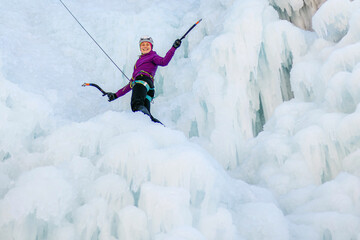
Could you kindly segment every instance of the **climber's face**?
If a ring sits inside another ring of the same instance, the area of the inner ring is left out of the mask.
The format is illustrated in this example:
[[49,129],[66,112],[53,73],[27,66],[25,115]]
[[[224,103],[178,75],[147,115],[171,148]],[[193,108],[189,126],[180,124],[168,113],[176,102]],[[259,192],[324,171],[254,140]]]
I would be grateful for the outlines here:
[[140,50],[142,54],[145,54],[150,52],[152,48],[152,47],[151,43],[147,42],[142,42],[140,45]]

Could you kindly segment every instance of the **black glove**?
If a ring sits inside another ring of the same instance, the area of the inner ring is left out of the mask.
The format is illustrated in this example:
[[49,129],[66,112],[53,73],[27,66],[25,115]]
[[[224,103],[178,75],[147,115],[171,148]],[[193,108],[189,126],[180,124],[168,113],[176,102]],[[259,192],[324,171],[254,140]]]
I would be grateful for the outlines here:
[[107,92],[107,95],[109,99],[108,101],[110,102],[116,99],[117,99],[117,97],[115,93],[113,93],[109,92],[108,94]]
[[182,40],[178,39],[174,42],[173,47],[176,48],[180,47],[181,43],[181,41]]

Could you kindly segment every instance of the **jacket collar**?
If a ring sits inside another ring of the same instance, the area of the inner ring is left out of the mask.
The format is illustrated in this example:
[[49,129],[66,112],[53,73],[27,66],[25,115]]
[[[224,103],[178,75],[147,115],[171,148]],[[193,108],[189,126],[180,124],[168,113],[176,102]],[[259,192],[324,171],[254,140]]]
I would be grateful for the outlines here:
[[140,57],[151,55],[157,52],[153,51],[152,49],[151,51],[145,54],[140,55]]

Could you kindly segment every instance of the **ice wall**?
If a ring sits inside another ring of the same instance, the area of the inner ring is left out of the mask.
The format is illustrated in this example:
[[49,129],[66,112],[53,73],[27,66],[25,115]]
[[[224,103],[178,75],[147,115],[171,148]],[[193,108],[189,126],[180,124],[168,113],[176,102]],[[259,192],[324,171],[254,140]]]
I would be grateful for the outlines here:
[[[162,108],[165,113],[161,112],[162,116],[169,112],[173,113],[172,118],[178,128],[182,129],[192,137],[201,137],[200,141],[227,169],[235,167],[240,161],[245,141],[255,136],[263,130],[263,126],[272,115],[276,106],[294,97],[290,82],[290,71],[295,60],[307,52],[308,45],[315,38],[315,34],[305,32],[286,21],[279,21],[276,11],[265,1],[228,1],[224,2],[212,1],[203,1],[199,8],[199,14],[207,19],[199,26],[200,30],[191,35],[185,43],[189,45],[189,50],[185,45],[183,50],[190,53],[184,67],[187,71],[178,75],[177,66],[171,65],[166,69],[167,78],[181,80],[176,82],[176,91],[172,82],[164,82],[164,91],[168,92],[177,91],[179,101],[182,105],[175,104]],[[192,106],[190,111],[188,105]]]
[[[82,89],[81,84],[85,81],[94,81],[107,90],[115,90],[126,83],[103,56],[58,2],[27,1],[1,2],[0,22],[5,22],[0,29],[1,52],[0,103],[1,115],[0,184],[0,239],[215,239],[224,238],[229,239],[260,238],[264,235],[274,239],[287,239],[289,233],[286,219],[269,191],[229,177],[217,160],[195,142],[188,140],[189,130],[176,122],[194,123],[193,133],[197,131],[197,122],[190,117],[197,109],[190,107],[192,95],[185,101],[178,97],[194,83],[196,68],[188,59],[191,51],[196,51],[196,44],[185,41],[173,61],[179,63],[183,71],[168,67],[169,71],[159,71],[158,97],[152,111],[170,126],[166,128],[151,123],[147,117],[129,111],[129,96],[110,105],[95,89]],[[189,27],[198,16],[189,10],[197,7],[199,3],[189,1],[185,4],[159,3],[137,15],[141,5],[148,2],[111,2],[102,4],[100,12],[98,2],[79,1],[68,4],[93,35],[110,52],[122,53],[114,58],[125,70],[130,71],[138,53],[138,37],[145,33],[154,37],[158,54],[164,54],[175,39]],[[124,23],[134,21],[143,14],[150,14],[152,21],[134,25]],[[158,109],[168,110],[173,106],[189,107],[187,115],[180,115],[172,110],[162,112]],[[206,33],[200,28],[193,32],[199,42]],[[189,12],[183,27],[178,27],[185,12]],[[179,125],[184,132],[170,129]],[[181,82],[182,73],[190,77]],[[174,15],[169,17],[168,10],[174,11]],[[272,224],[268,224],[269,219],[275,219]],[[250,230],[260,227],[263,231]],[[201,49],[195,57],[201,57]]]
[[[297,226],[292,227],[292,239],[345,239],[358,238],[359,217],[357,209],[359,176],[358,166],[359,132],[357,125],[359,117],[359,87],[358,82],[359,76],[359,1],[350,2],[344,1],[327,1],[313,18],[315,30],[319,37],[313,42],[307,54],[299,58],[293,66],[290,77],[295,99],[277,106],[272,118],[268,121],[263,132],[255,139],[248,142],[249,153],[243,155],[243,162],[237,170],[238,177],[252,183],[270,188],[279,196],[280,202],[287,213],[288,219]],[[352,233],[343,235],[335,230],[349,226]],[[344,19],[342,26],[338,21],[334,22],[334,15],[338,19]],[[301,232],[305,229],[310,231]]]
[[[109,104],[96,89],[80,87],[83,82],[96,82],[109,91],[115,91],[127,82],[108,61],[57,1],[1,1],[0,17],[0,63],[0,239],[293,239],[360,239],[359,200],[359,84],[359,1],[326,1],[313,18],[314,32],[307,32],[278,17],[278,13],[265,1],[158,1],[96,1],[72,1],[66,2],[87,28],[126,72],[130,72],[138,56],[138,37],[147,33],[154,38],[156,51],[163,56],[175,40],[200,18],[204,19],[183,42],[169,66],[159,69],[157,76],[157,96],[151,110],[168,128],[151,123],[147,117],[129,111],[129,95]],[[291,6],[299,6],[292,0]]]
[[[231,179],[218,163],[203,149],[188,140],[183,133],[152,123],[143,114],[123,113],[109,111],[87,121],[79,123],[75,122],[56,127],[50,126],[48,109],[39,110],[42,105],[42,97],[23,91],[2,77],[1,84],[0,106],[3,115],[1,133],[2,137],[1,148],[1,166],[0,235],[1,239],[192,239],[240,239],[247,236],[256,237],[270,233],[273,239],[286,239],[288,231],[284,224],[286,221],[270,192],[247,184],[239,180]],[[249,223],[247,219],[260,214],[261,208],[261,216],[269,219],[276,216],[277,222],[268,226],[267,221],[256,223],[256,227],[262,226],[263,231],[251,231],[245,223]],[[15,117],[22,114],[32,116],[29,122]],[[13,97],[20,95],[29,101],[22,102]],[[271,233],[273,228],[277,229],[277,233]]]

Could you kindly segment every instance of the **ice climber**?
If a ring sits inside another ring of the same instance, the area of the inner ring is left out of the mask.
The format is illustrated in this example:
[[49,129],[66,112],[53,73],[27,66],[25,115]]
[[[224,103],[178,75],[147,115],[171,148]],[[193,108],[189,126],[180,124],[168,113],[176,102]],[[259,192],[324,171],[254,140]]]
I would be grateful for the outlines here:
[[151,37],[145,36],[140,38],[139,43],[141,54],[135,64],[133,73],[130,82],[125,86],[119,90],[115,93],[110,92],[106,94],[111,102],[112,101],[124,95],[132,89],[131,104],[131,108],[133,112],[140,111],[149,116],[153,122],[162,123],[152,116],[150,112],[150,104],[153,98],[155,93],[154,84],[154,77],[158,66],[164,66],[168,65],[174,54],[176,50],[181,44],[181,40],[179,39],[176,40],[173,45],[164,57],[159,56],[153,49],[153,41]]

